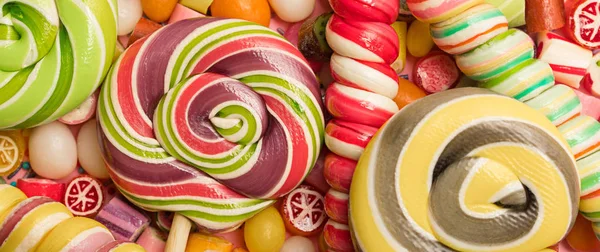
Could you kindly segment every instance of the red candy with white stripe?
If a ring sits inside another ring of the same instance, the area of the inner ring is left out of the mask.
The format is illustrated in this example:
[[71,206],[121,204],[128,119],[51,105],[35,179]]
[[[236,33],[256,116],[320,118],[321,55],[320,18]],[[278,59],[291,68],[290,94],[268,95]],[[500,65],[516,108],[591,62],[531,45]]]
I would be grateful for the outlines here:
[[379,128],[392,116],[399,111],[398,105],[392,100],[398,93],[398,78],[391,65],[399,56],[399,38],[391,25],[397,18],[399,7],[399,0],[329,0],[334,12],[326,27],[326,39],[334,53],[331,57],[330,66],[334,82],[327,88],[325,99],[327,109],[334,118],[326,127],[325,143],[334,154],[328,155],[324,171],[325,177],[330,185],[339,191],[330,190],[327,196],[329,201],[326,205],[328,215],[332,218],[325,227],[322,245],[326,251],[353,251],[348,226],[339,222],[346,223],[348,218],[347,209],[348,191],[355,166],[369,141]]

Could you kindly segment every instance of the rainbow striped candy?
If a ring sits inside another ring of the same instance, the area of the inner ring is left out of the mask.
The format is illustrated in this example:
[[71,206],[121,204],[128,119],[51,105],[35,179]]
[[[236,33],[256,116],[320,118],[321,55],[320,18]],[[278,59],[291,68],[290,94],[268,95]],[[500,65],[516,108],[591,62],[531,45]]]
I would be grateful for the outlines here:
[[567,143],[553,124],[537,111],[511,98],[480,88],[462,88],[447,91],[422,98],[403,109],[388,121],[372,139],[358,163],[350,190],[350,224],[355,244],[359,251],[537,251],[559,242],[569,230],[574,222],[578,212],[579,182],[575,161]]
[[1,1],[0,6],[4,12],[4,22],[0,23],[0,119],[0,129],[27,128],[54,121],[77,107],[95,91],[108,72],[115,49],[117,31],[117,0],[96,0],[92,1],[70,0],[49,1],[45,0],[17,0],[15,1]]
[[439,23],[431,24],[430,29],[431,35],[433,40],[438,47],[449,54],[458,54],[466,52],[484,43],[498,35],[508,30],[508,22],[505,16],[496,8],[488,4],[482,4],[473,7],[445,21]]
[[316,161],[324,138],[324,121],[318,83],[310,67],[298,50],[277,33],[254,23],[233,19],[199,18],[176,22],[137,42],[127,49],[115,63],[101,91],[98,111],[104,156],[111,176],[118,187],[128,199],[140,207],[155,211],[175,211],[193,220],[209,231],[223,231],[236,227],[257,212],[273,203],[273,199],[288,193],[303,181]]

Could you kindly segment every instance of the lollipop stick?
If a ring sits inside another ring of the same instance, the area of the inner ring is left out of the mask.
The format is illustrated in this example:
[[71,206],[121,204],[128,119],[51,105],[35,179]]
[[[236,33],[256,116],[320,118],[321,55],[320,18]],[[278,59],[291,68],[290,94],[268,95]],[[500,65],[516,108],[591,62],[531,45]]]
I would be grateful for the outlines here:
[[171,228],[165,249],[165,252],[181,252],[185,251],[189,234],[192,228],[192,224],[190,220],[183,216],[177,213],[175,213]]

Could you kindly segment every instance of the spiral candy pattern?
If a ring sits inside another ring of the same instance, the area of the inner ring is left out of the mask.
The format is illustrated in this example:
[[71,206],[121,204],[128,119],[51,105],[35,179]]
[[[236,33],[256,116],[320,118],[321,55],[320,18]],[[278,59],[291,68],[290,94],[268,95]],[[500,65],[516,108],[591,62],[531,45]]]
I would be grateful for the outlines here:
[[[468,52],[456,56],[458,65],[467,76],[480,81],[479,86],[489,89],[504,95],[510,96],[543,113],[559,130],[571,148],[577,163],[581,179],[582,195],[579,206],[580,210],[585,217],[594,222],[593,227],[599,236],[600,196],[599,183],[596,179],[600,173],[600,158],[598,154],[600,147],[600,124],[596,119],[581,115],[582,105],[577,95],[568,87],[561,85],[555,85],[555,75],[548,63],[533,58],[531,51],[532,46],[527,34],[519,30],[512,29],[498,35]],[[460,0],[444,1],[449,7],[434,15],[441,18],[435,22],[446,22],[449,13],[453,13],[457,9],[451,6],[458,6],[465,1]],[[441,1],[435,0],[409,0],[408,4],[416,4],[424,6],[432,6]],[[473,20],[465,29],[475,32],[484,21],[473,16]],[[478,5],[469,10],[477,8],[483,4]],[[543,37],[547,33],[539,33]],[[468,10],[459,15],[465,15]]]
[[453,251],[538,251],[556,243],[562,239],[576,218],[579,195],[578,174],[569,146],[555,126],[540,113],[508,97],[479,88],[461,88],[429,96],[415,102],[398,113],[375,135],[362,156],[355,172],[350,193],[350,223],[357,248],[363,251]]
[[274,202],[270,200],[286,194],[302,182],[316,161],[324,138],[324,121],[317,80],[309,66],[296,48],[275,32],[254,23],[234,19],[201,18],[180,21],[162,28],[152,35],[135,43],[124,52],[114,65],[101,91],[98,110],[104,156],[112,178],[126,197],[140,207],[155,211],[175,211],[191,219],[209,231],[224,231],[235,227],[262,209]]
[[37,0],[23,1],[0,1],[4,17],[0,25],[0,88],[0,129],[19,128],[27,128],[53,121],[66,114],[78,106],[94,92],[108,72],[114,52],[117,32],[117,0],[84,1],[59,0],[53,1]]

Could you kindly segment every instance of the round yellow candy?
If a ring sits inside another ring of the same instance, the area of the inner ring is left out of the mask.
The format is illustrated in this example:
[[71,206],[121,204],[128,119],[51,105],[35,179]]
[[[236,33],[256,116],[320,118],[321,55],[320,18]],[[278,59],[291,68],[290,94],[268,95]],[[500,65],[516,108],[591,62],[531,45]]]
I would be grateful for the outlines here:
[[250,252],[266,252],[279,251],[285,242],[285,228],[283,220],[276,208],[271,206],[256,215],[247,221],[246,220],[244,231],[244,236],[247,247]]

